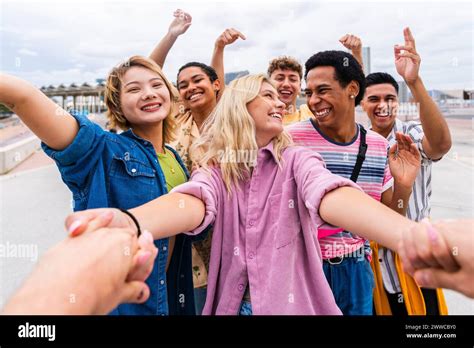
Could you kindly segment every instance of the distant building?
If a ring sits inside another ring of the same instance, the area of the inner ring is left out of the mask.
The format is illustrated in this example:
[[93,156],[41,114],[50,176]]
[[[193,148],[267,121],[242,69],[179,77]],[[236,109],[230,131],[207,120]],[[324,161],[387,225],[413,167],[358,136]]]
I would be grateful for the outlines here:
[[410,101],[410,95],[408,87],[405,81],[397,81],[399,88],[398,96],[399,102],[404,103],[406,103]]
[[226,86],[228,84],[235,79],[246,75],[249,75],[249,71],[247,70],[244,71],[232,72],[230,72],[225,74],[225,82]]
[[432,98],[436,101],[440,101],[457,100],[461,101],[462,100],[473,100],[474,98],[474,90],[468,90],[458,89],[456,90],[430,90],[429,93]]
[[371,73],[371,62],[370,47],[364,47],[362,48],[362,52],[363,64],[364,72],[366,76]]

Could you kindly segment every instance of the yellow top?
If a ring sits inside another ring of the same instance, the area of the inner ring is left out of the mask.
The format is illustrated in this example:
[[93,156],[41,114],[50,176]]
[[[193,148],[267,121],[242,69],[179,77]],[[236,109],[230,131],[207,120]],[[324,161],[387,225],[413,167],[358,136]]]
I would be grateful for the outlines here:
[[283,116],[283,123],[284,125],[288,125],[296,122],[300,122],[311,118],[313,115],[311,111],[308,107],[307,104],[302,104],[304,105],[301,105],[298,111],[294,113],[290,114],[287,114]]
[[184,171],[171,151],[165,148],[165,154],[158,153],[158,160],[161,168],[164,174],[167,186],[168,192],[173,188],[187,181],[186,175]]

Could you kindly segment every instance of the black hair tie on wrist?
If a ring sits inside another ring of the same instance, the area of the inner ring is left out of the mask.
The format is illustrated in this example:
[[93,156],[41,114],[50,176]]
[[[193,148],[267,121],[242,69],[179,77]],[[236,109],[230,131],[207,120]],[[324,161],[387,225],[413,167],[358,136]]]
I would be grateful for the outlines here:
[[138,221],[133,214],[128,211],[129,210],[121,209],[119,208],[120,211],[126,214],[132,219],[135,224],[137,228],[137,237],[140,237],[141,233],[140,225],[139,225]]

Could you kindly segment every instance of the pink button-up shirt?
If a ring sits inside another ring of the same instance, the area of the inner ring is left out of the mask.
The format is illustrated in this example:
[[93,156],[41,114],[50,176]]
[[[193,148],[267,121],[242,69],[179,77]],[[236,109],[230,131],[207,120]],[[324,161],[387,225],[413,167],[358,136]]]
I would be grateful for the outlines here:
[[358,187],[350,181],[329,172],[319,154],[301,147],[288,147],[283,153],[282,169],[278,167],[272,143],[258,150],[257,163],[249,179],[233,186],[232,194],[229,198],[219,169],[215,166],[209,174],[201,170],[194,172],[190,181],[175,188],[171,191],[193,195],[205,203],[206,211],[204,220],[200,226],[189,234],[199,234],[210,224],[214,225],[208,280],[207,296],[203,314],[238,314],[244,292],[249,284],[253,314],[304,314],[337,315],[341,314],[323,272],[321,253],[316,229],[324,223],[319,215],[319,205],[325,193],[342,186]]

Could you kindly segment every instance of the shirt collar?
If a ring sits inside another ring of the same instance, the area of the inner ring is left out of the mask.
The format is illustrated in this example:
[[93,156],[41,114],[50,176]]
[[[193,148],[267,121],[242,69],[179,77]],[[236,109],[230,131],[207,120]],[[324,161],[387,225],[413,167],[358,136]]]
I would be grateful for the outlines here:
[[[271,154],[271,155],[275,161],[276,162],[278,162],[277,156],[276,156],[273,143],[273,140],[272,140],[265,146],[259,149],[258,153],[261,154],[267,154],[267,153]],[[260,157],[259,155],[258,157]]]
[[189,127],[190,131],[190,135],[194,138],[198,138],[200,136],[200,132],[198,127],[194,119],[190,110],[188,110],[184,115],[176,117],[176,121],[181,128],[185,128]]
[[[403,125],[402,121],[397,118],[395,118],[395,122],[393,126],[389,135],[389,137],[391,136],[395,136],[395,132],[400,131],[402,128],[403,130]],[[372,130],[373,130],[372,124],[371,124],[369,120],[369,129]]]
[[135,134],[131,128],[127,129],[129,130],[123,132],[122,135],[126,136],[130,138],[133,138],[138,140],[143,141],[144,139]]

